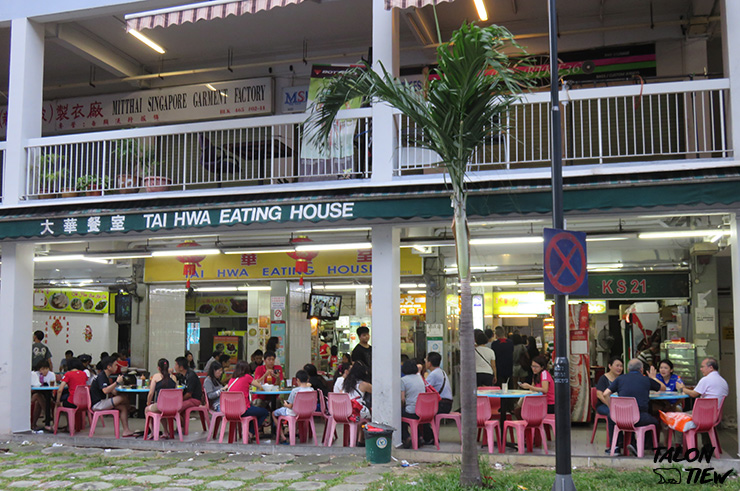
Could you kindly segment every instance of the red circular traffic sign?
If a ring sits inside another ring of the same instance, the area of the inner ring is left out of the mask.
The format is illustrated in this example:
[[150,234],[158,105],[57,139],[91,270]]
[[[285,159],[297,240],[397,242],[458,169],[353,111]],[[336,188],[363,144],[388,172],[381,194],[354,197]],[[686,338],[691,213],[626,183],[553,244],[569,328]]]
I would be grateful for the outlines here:
[[[560,292],[564,294],[572,293],[579,289],[585,281],[587,268],[586,253],[577,237],[570,233],[566,232],[559,232],[551,238],[547,245],[545,253],[545,272],[551,284]],[[562,263],[556,272],[554,269],[553,252],[562,260]],[[568,270],[574,279],[572,283],[561,281],[561,277]],[[559,245],[560,241],[565,243],[563,249]],[[579,262],[573,262],[574,259]]]

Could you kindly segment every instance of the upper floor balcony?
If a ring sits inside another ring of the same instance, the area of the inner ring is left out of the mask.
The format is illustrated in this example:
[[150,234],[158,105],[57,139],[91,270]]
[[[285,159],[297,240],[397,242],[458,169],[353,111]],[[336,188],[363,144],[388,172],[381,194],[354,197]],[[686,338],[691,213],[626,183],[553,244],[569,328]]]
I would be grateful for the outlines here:
[[[343,110],[325,152],[315,147],[304,130],[305,114],[271,116],[44,137],[30,140],[25,150],[23,200],[51,199],[68,204],[69,200],[107,200],[112,195],[137,193],[236,194],[264,192],[267,185],[271,192],[324,188],[328,185],[340,187],[365,187],[373,184],[396,185],[443,182],[442,170],[438,156],[415,145],[415,139],[425,128],[418,128],[401,113],[396,115],[394,132],[396,149],[392,166],[380,171],[372,166],[373,131],[371,108]],[[730,165],[734,153],[727,136],[728,81],[724,79],[636,85],[561,91],[565,177],[659,171]],[[550,93],[540,92],[525,95],[504,117],[505,131],[491,134],[469,164],[470,177],[479,180],[515,180],[550,175]]]

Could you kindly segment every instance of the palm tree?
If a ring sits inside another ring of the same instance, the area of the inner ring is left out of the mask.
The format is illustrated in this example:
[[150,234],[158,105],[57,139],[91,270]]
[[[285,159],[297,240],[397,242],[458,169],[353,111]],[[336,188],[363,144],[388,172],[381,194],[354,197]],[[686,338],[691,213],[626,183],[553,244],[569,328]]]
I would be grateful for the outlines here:
[[526,75],[503,50],[508,46],[523,51],[508,30],[499,26],[480,27],[474,24],[464,24],[451,35],[450,42],[440,45],[437,50],[438,63],[437,80],[432,80],[425,91],[417,91],[394,78],[381,66],[381,74],[367,66],[347,71],[333,79],[317,98],[314,112],[307,122],[307,129],[316,143],[325,144],[336,116],[344,103],[358,96],[387,103],[402,112],[421,130],[416,136],[416,146],[437,153],[450,177],[454,215],[452,226],[455,239],[462,308],[460,314],[462,438],[461,484],[471,486],[482,485],[477,461],[475,360],[471,302],[469,234],[466,211],[466,170],[473,153],[492,132],[496,134],[502,130],[500,115],[506,111],[528,84]]

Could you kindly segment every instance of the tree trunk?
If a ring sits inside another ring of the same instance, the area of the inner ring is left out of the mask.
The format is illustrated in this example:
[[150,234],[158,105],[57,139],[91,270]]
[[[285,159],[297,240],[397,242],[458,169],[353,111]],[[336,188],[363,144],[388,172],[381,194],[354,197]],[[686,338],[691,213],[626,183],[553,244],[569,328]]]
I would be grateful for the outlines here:
[[458,270],[461,292],[461,303],[459,331],[461,361],[460,394],[462,421],[462,456],[460,482],[462,486],[482,486],[482,481],[478,461],[476,388],[475,351],[475,345],[473,332],[469,251],[469,242],[465,203],[465,198],[461,190],[457,190],[452,198],[454,211],[454,227]]

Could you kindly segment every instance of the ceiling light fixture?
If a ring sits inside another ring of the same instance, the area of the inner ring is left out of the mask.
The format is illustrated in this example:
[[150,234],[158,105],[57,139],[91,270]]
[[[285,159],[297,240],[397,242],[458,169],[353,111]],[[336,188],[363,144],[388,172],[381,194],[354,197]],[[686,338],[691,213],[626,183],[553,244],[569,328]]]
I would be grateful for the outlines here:
[[638,239],[667,239],[690,238],[708,237],[720,234],[723,235],[730,235],[730,231],[726,230],[716,230],[718,229],[708,230],[680,230],[660,232],[647,232],[638,234]]
[[372,227],[342,227],[338,228],[324,228],[296,230],[295,233],[298,234],[329,233],[351,232],[358,231],[370,231]]
[[[499,266],[471,266],[470,269],[471,272],[488,272],[497,270]],[[445,267],[444,270],[445,274],[457,273],[459,268],[455,265],[449,267]]]
[[321,290],[348,290],[369,289],[371,285],[365,284],[336,284],[332,285],[314,285],[312,289]]
[[137,259],[153,257],[151,252],[102,252],[100,253],[88,253],[84,256],[86,260],[98,259],[105,260],[132,259]]
[[269,286],[240,286],[236,288],[239,291],[271,291],[271,287]]
[[481,21],[485,21],[484,22],[488,20],[488,16],[485,5],[483,1],[484,0],[474,0],[474,3],[478,14]]
[[474,238],[469,241],[470,245],[492,245],[515,244],[540,243],[544,241],[543,237],[529,236],[523,237],[509,237],[487,238]]
[[499,314],[498,317],[503,318],[536,318],[539,316],[536,314]]
[[138,31],[132,29],[127,32],[137,39],[141,42],[146,45],[153,50],[161,54],[165,54],[166,53],[165,49],[155,42],[146,36],[142,34]]
[[406,293],[411,294],[426,294],[426,290],[410,290]]
[[79,261],[84,260],[84,256],[81,254],[70,254],[68,255],[64,255],[38,256],[34,258],[34,262],[45,262],[68,261]]
[[196,290],[198,292],[234,292],[239,290],[236,286],[215,286],[213,287],[197,287]]
[[262,247],[258,246],[253,247],[255,248],[250,248],[222,249],[223,254],[248,254],[271,253],[286,253],[295,252],[295,248],[291,246],[266,246]]
[[511,280],[501,280],[499,281],[491,281],[471,282],[470,285],[473,286],[515,286],[518,284],[517,281]]
[[152,251],[152,256],[157,257],[164,257],[181,256],[185,255],[189,256],[200,255],[216,255],[221,254],[221,250],[213,248],[203,249],[193,248],[191,247],[189,248],[172,249],[164,250]]
[[349,250],[372,249],[372,243],[368,242],[358,242],[356,243],[325,244],[317,244],[311,243],[298,245],[294,246],[296,251],[318,251],[341,250]]

